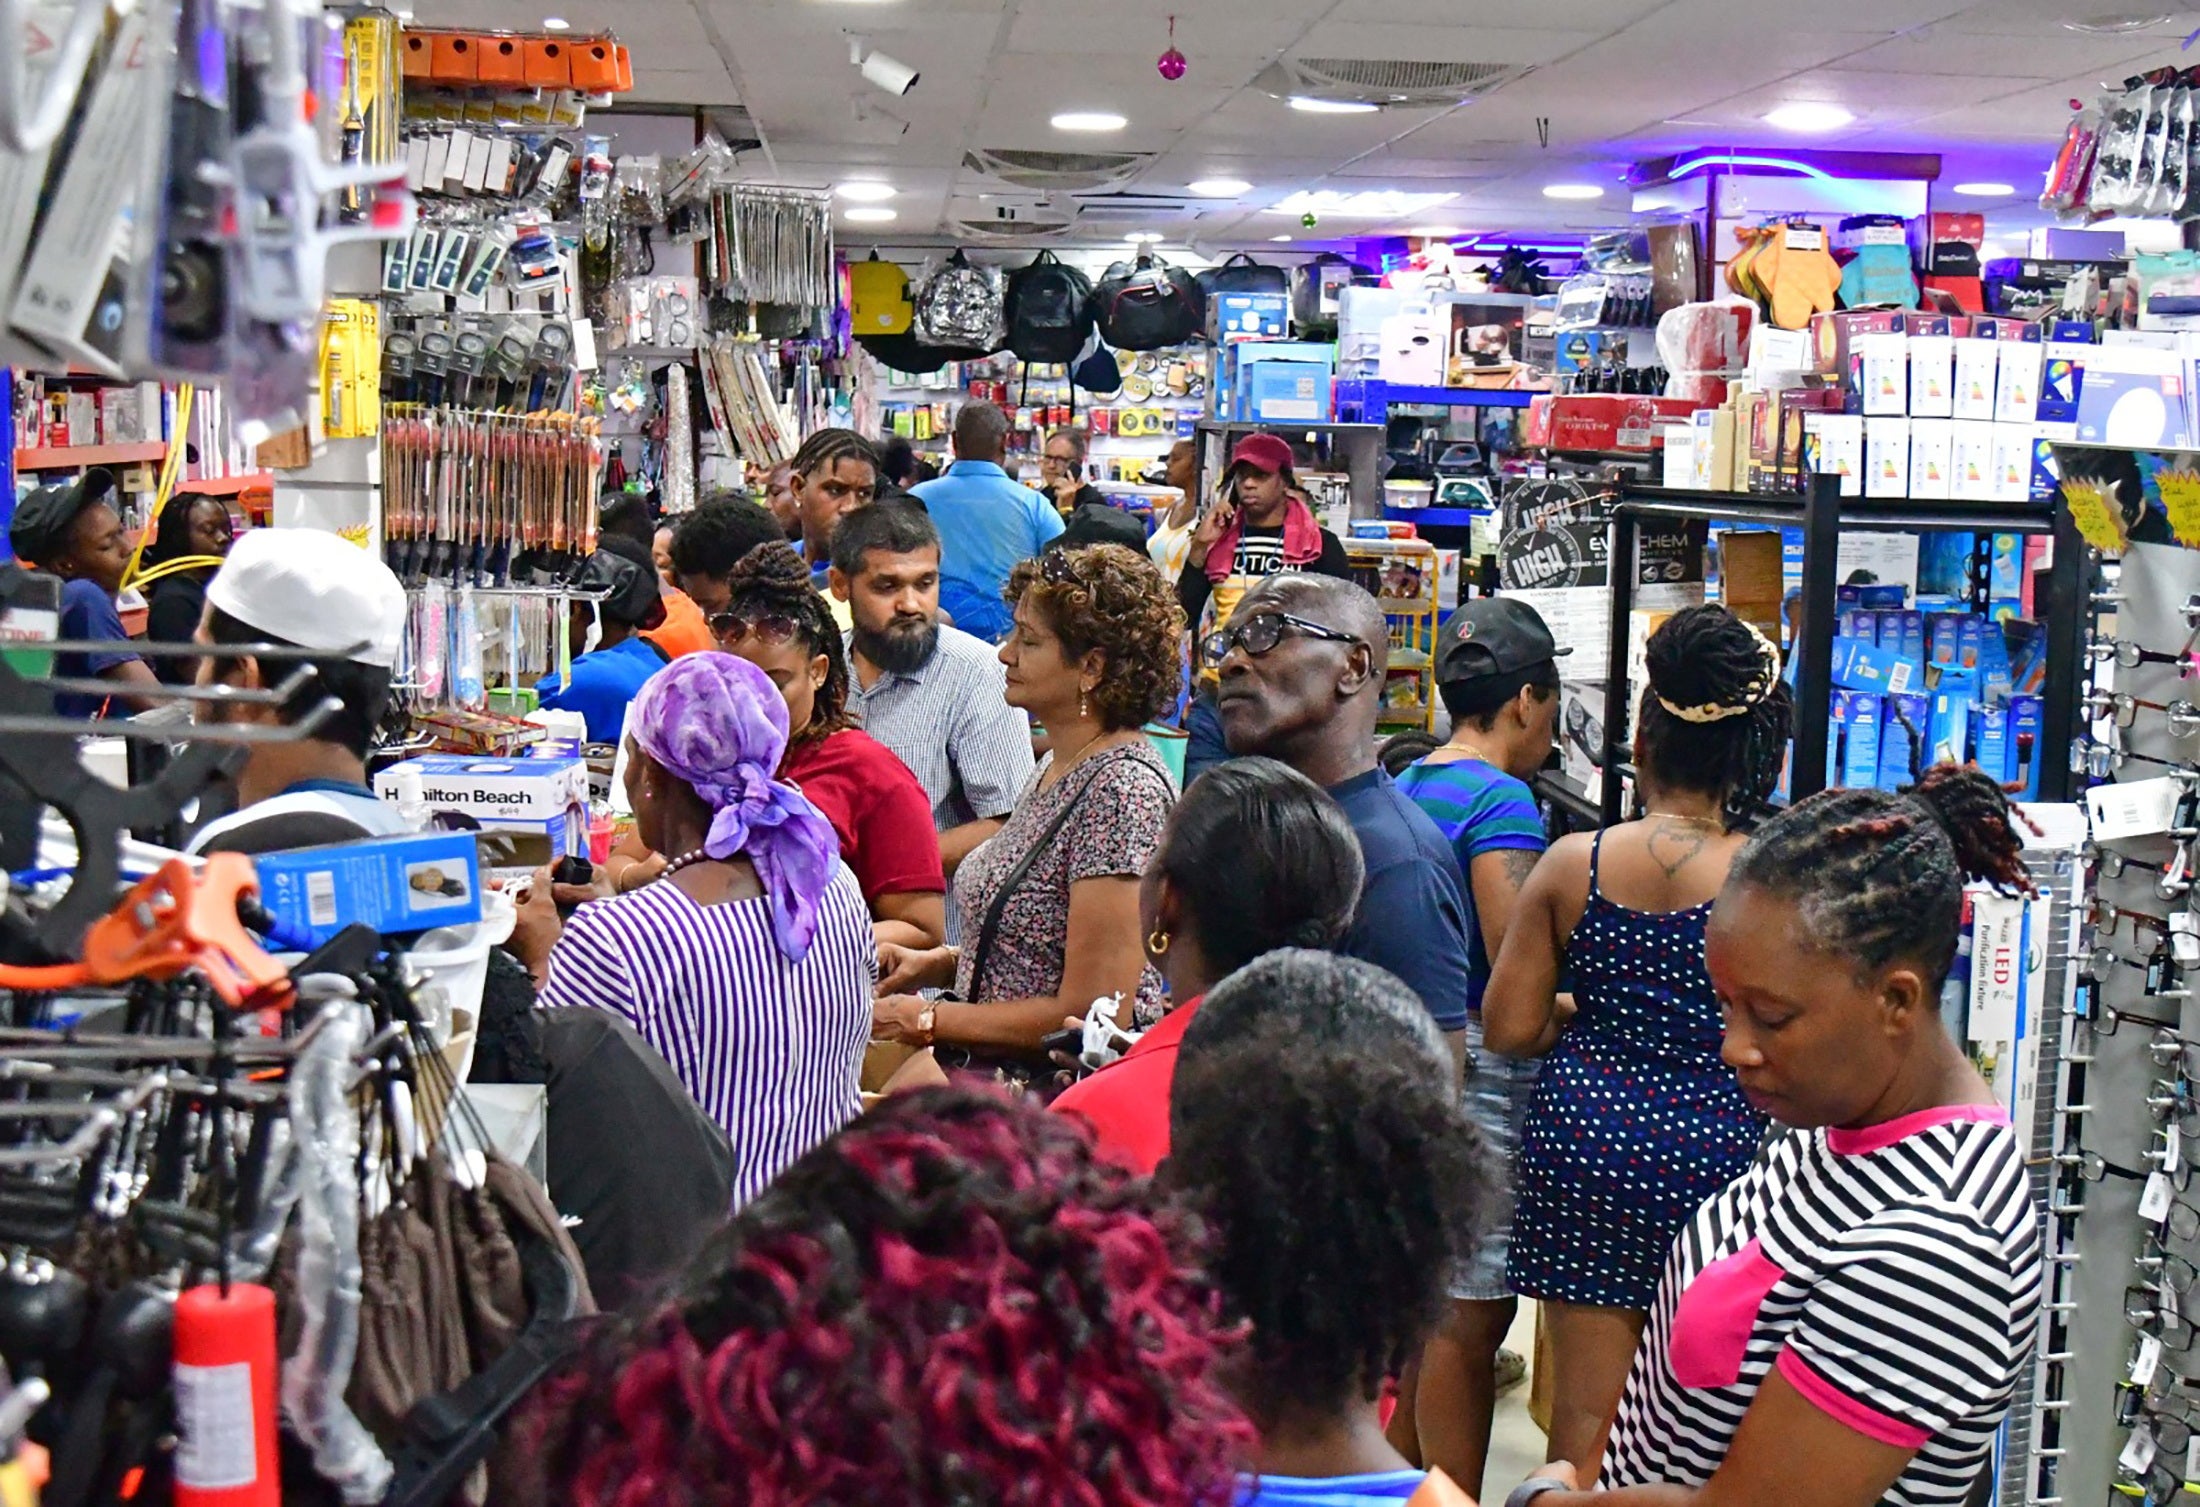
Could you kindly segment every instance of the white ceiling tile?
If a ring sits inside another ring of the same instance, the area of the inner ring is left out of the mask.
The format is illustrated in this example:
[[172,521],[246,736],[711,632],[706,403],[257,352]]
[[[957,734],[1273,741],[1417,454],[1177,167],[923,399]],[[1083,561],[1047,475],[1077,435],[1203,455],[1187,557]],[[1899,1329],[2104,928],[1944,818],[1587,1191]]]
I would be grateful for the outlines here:
[[2037,36],[1967,35],[1943,25],[1885,42],[1842,59],[1841,68],[1908,74],[1959,74],[2029,78],[2051,77],[2080,68],[2110,68],[2142,57],[2161,58],[2160,51],[2149,52],[2143,39],[2136,47],[2131,39],[2092,37],[2066,32],[2047,47]]
[[1529,28],[1487,28],[1393,25],[1331,20],[1314,27],[1291,50],[1291,56],[1514,64],[1546,62],[1600,40],[1599,33]]

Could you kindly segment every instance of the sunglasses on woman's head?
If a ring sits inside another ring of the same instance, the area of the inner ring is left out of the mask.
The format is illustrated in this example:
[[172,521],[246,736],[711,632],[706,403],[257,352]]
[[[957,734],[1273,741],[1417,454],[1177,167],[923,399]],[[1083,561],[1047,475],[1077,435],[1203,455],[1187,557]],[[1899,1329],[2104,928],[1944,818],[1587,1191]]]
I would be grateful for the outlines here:
[[753,637],[762,645],[768,647],[784,646],[800,636],[801,626],[794,618],[786,614],[772,613],[749,619],[730,611],[712,614],[707,620],[707,626],[720,646],[730,649]]
[[1048,585],[1076,587],[1082,589],[1090,589],[1079,573],[1067,550],[1056,548],[1041,554],[1039,575]]

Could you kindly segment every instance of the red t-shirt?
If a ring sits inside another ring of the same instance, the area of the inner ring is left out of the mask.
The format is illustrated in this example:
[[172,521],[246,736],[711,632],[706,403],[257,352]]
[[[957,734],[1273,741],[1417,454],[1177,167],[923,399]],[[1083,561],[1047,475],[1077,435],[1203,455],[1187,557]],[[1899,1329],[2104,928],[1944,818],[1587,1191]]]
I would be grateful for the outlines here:
[[891,751],[860,730],[850,729],[789,749],[780,775],[797,785],[830,822],[840,840],[842,856],[855,875],[867,902],[889,893],[944,893],[946,884],[929,797],[906,766]]
[[1169,1104],[1178,1049],[1199,1005],[1196,997],[1151,1027],[1121,1060],[1071,1086],[1051,1102],[1053,1112],[1079,1115],[1092,1127],[1099,1153],[1119,1166],[1150,1176],[1169,1153]]

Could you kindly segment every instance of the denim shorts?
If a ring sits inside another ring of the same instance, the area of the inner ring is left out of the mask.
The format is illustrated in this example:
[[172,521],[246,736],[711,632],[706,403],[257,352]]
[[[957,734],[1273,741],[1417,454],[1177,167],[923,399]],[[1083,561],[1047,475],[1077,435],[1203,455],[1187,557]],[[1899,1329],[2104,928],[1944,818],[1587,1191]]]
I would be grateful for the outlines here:
[[1479,1222],[1480,1238],[1472,1257],[1454,1277],[1449,1291],[1454,1300],[1499,1301],[1514,1296],[1505,1279],[1511,1234],[1518,1148],[1541,1065],[1541,1058],[1511,1059],[1485,1048],[1479,1014],[1469,1016],[1467,1034],[1470,1074],[1464,1093],[1464,1108],[1484,1138],[1491,1162],[1491,1202]]

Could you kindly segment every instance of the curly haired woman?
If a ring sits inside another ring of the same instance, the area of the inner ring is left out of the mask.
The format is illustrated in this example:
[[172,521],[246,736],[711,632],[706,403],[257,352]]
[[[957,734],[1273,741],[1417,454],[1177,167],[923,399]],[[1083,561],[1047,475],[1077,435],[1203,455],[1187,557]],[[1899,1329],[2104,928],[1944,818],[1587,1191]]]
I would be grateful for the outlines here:
[[[917,952],[884,946],[875,1037],[941,1048],[944,1062],[1024,1071],[1042,1064],[1041,1041],[1070,1015],[1085,1015],[1095,1000],[1113,998],[1125,1024],[1136,1006],[1150,1019],[1159,1012],[1164,987],[1140,945],[1138,887],[1176,797],[1171,776],[1139,728],[1174,700],[1184,619],[1172,592],[1150,560],[1119,545],[1054,550],[1016,567],[1003,594],[1014,607],[1014,629],[1000,649],[1009,704],[1027,710],[1045,731],[1052,747],[1005,827],[961,865],[956,886],[964,947]],[[963,1002],[933,1002],[903,991],[952,984]]]
[[1252,1432],[1218,1378],[1228,1336],[1213,1286],[1190,1264],[1187,1216],[1169,1210],[1142,1180],[1102,1164],[1069,1122],[996,1095],[944,1089],[893,1098],[790,1168],[712,1241],[670,1299],[646,1319],[608,1332],[576,1371],[550,1386],[529,1453],[536,1489],[511,1497],[565,1507],[689,1507],[733,1500],[755,1507],[890,1503],[900,1507],[1057,1507],[1223,1507],[1235,1497],[1234,1470],[1251,1456]]

